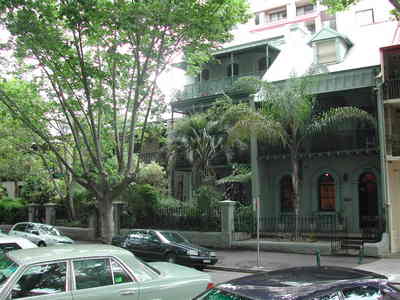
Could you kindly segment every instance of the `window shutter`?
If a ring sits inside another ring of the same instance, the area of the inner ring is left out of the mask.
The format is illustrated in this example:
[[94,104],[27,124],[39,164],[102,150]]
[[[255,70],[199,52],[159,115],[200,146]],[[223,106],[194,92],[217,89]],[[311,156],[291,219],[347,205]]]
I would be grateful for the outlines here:
[[336,50],[336,45],[335,40],[329,40],[331,41],[318,42],[317,44],[318,58],[318,62],[323,64],[330,63],[334,63],[337,61]]

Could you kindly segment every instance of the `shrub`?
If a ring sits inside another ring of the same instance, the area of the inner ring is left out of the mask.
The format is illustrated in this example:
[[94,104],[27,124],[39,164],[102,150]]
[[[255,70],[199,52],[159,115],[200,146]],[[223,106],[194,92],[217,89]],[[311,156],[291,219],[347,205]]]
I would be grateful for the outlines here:
[[141,167],[139,172],[138,174],[137,183],[140,184],[148,184],[152,186],[161,192],[164,192],[166,188],[167,184],[166,172],[165,172],[164,168],[157,163],[155,162],[151,162],[150,164],[146,164]]
[[160,195],[158,191],[152,186],[148,184],[137,184],[133,185],[130,185],[127,191],[124,195],[124,199],[127,201],[128,207],[128,212],[131,218],[133,216],[133,221],[140,225],[144,225],[148,222],[150,222],[155,213],[158,206],[158,202]]
[[235,230],[239,232],[250,232],[250,233],[255,231],[256,221],[256,216],[253,208],[252,205],[243,205],[238,202],[235,211]]
[[22,220],[27,219],[27,211],[26,204],[22,199],[16,198],[4,197],[0,199],[0,219],[3,224],[13,224],[17,222]]
[[215,187],[208,185],[204,185],[200,187],[195,191],[194,198],[197,204],[197,207],[201,210],[207,210],[208,208],[212,208],[217,206],[219,201],[223,201],[223,195],[221,192],[217,191]]

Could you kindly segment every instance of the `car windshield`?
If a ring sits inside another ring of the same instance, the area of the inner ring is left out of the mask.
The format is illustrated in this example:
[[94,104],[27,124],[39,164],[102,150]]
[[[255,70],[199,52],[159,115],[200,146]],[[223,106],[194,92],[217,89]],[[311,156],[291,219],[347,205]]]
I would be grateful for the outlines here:
[[161,233],[168,241],[176,243],[188,243],[190,242],[181,235],[175,232],[161,232]]
[[0,253],[0,285],[4,283],[17,269],[18,268],[18,264],[17,264],[8,257],[3,253]]
[[51,226],[41,225],[40,227],[39,225],[39,230],[44,233],[46,234],[53,235],[57,235],[57,236],[61,235],[59,231],[55,228]]

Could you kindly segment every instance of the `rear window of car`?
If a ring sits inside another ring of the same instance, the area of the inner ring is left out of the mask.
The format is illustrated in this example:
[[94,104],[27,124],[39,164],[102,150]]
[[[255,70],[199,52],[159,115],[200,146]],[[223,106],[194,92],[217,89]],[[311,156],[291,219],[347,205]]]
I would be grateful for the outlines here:
[[21,247],[16,243],[1,243],[0,246],[0,253],[3,252],[3,253],[13,250],[21,249]]

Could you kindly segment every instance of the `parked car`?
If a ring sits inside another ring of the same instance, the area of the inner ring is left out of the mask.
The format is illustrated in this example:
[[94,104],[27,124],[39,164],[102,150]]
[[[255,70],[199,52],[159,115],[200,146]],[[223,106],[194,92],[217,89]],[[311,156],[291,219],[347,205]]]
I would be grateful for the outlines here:
[[126,250],[112,245],[92,244],[73,244],[61,247],[57,246],[48,247],[45,252],[41,248],[24,249],[10,251],[0,256],[0,300],[33,297],[38,300],[43,299],[82,300],[92,299],[105,300],[132,299],[136,300],[163,299],[186,300],[212,286],[209,274],[190,268],[165,262],[145,263]]
[[211,250],[194,244],[177,232],[160,230],[138,229],[130,231],[127,235],[121,236],[117,236],[112,239],[112,244],[125,248],[132,252],[137,256],[148,261],[156,261],[165,260],[169,262],[197,267],[201,269],[209,265],[214,265],[217,261],[216,252]]
[[11,236],[17,236],[25,238],[31,241],[40,247],[52,245],[69,244],[73,243],[73,240],[66,236],[61,234],[55,227],[47,224],[38,223],[30,222],[22,222],[14,224],[10,230],[8,234]]
[[286,299],[295,300],[302,300],[306,299],[319,300],[394,300],[400,299],[400,290],[388,281],[387,276],[361,270],[341,267],[321,266],[322,267],[311,266],[307,267],[299,267],[259,273],[239,278],[220,284],[214,288],[194,298],[196,300],[214,300],[218,299],[231,300],[251,300],[255,299],[260,300],[266,299],[271,300],[282,300]]
[[13,250],[31,248],[36,248],[37,246],[29,240],[28,240],[24,238],[14,236],[10,236],[4,235],[6,236],[0,236],[0,253],[5,252],[7,252]]

